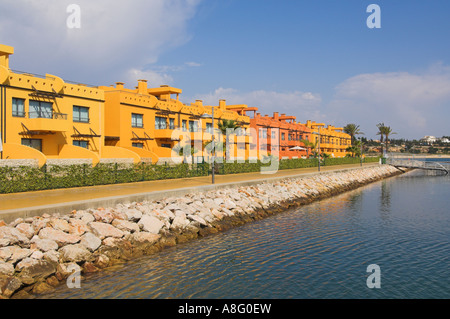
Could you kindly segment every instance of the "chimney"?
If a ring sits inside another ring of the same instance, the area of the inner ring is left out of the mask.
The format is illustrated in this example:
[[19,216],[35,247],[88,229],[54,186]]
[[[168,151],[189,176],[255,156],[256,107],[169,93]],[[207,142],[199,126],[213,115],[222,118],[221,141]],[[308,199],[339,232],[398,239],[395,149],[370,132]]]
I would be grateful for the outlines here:
[[2,66],[6,68],[7,69],[9,69],[9,55],[14,54],[14,48],[10,46],[0,44],[0,66]]
[[226,109],[226,100],[224,99],[220,99],[219,102],[219,109],[224,110]]
[[274,120],[278,120],[279,118],[279,113],[278,112],[274,112],[273,114],[273,118]]
[[116,88],[119,89],[124,89],[124,83],[122,82],[116,82]]
[[147,80],[140,79],[139,81],[138,79],[138,93],[140,94],[144,94],[148,93]]
[[196,100],[196,104],[201,107],[203,106],[203,101],[201,100]]

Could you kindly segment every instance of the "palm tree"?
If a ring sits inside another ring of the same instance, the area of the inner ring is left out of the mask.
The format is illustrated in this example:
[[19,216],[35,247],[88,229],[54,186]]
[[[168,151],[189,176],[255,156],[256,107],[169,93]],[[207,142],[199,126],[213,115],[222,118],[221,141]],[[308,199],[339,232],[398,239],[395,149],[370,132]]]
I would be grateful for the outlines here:
[[387,126],[385,126],[384,131],[385,140],[386,146],[386,153],[388,152],[389,136],[394,134],[398,134],[397,133],[392,131],[391,127]]
[[385,127],[387,127],[383,124],[385,123],[379,123],[376,125],[379,131],[375,134],[380,135],[381,151],[383,154],[383,145],[384,135]]
[[306,139],[301,139],[301,141],[307,149],[307,156],[309,159],[309,151],[312,150],[316,150],[318,144],[318,140],[317,140],[314,142],[312,142]]
[[233,120],[228,120],[224,119],[220,121],[219,120],[218,127],[222,134],[225,138],[225,142],[223,144],[223,150],[225,153],[226,155],[227,145],[227,130],[231,129],[233,132],[237,129],[242,128]]
[[390,126],[387,126],[383,123],[378,123],[377,126],[379,130],[377,134],[378,135],[380,135],[380,141],[382,144],[382,152],[384,155],[383,150],[383,137],[384,139],[384,148],[386,153],[388,152],[388,148],[389,138],[390,135],[397,134],[396,132],[393,132]]
[[343,128],[345,133],[349,134],[351,136],[351,140],[352,144],[353,145],[355,141],[355,136],[358,135],[364,135],[364,133],[360,131],[360,126],[352,123],[350,124],[348,124]]

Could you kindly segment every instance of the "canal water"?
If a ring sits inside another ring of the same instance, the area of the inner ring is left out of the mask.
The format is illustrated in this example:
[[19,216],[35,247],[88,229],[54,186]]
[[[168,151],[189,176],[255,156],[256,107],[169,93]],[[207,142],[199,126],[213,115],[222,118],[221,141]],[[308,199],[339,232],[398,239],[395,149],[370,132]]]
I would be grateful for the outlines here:
[[[450,298],[450,212],[449,208],[450,186],[450,177],[437,173],[414,171],[401,176],[387,179],[344,194],[289,211],[221,233],[170,248],[159,253],[126,263],[112,269],[83,278],[79,289],[63,286],[40,298],[217,298],[276,298],[280,299],[303,298]],[[374,264],[379,265],[379,273],[368,272],[367,267]],[[380,288],[368,288],[367,280],[380,283]]]

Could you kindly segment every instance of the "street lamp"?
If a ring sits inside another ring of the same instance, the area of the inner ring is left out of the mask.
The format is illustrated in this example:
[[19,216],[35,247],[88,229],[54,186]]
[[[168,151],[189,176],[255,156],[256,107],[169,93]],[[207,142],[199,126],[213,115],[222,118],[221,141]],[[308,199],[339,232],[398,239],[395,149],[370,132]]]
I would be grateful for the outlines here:
[[362,157],[363,153],[362,142],[362,137],[360,137],[360,165],[362,168]]
[[318,170],[320,173],[320,142],[321,138],[320,129],[322,127],[318,126],[318,132],[312,132],[312,134],[318,135]]
[[215,184],[215,145],[214,126],[214,107],[212,107],[212,115],[206,114],[204,114],[200,117],[205,118],[212,118],[212,142],[213,146],[212,151],[212,157],[211,155],[212,161],[212,184]]

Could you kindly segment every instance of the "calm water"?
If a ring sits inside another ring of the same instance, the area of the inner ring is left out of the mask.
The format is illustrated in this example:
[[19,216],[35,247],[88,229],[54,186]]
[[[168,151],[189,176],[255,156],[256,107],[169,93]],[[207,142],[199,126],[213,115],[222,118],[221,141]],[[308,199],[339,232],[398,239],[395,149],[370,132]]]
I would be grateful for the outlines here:
[[[446,176],[429,175],[422,172],[414,172],[376,183],[357,190],[290,211],[219,234],[174,247],[157,254],[124,264],[111,271],[96,274],[82,280],[81,289],[69,289],[65,286],[42,298],[277,298],[281,299],[294,298],[450,298],[450,212],[448,208],[450,193],[450,178]],[[366,284],[367,268],[371,264],[378,264],[381,270],[381,289],[369,289]]]

